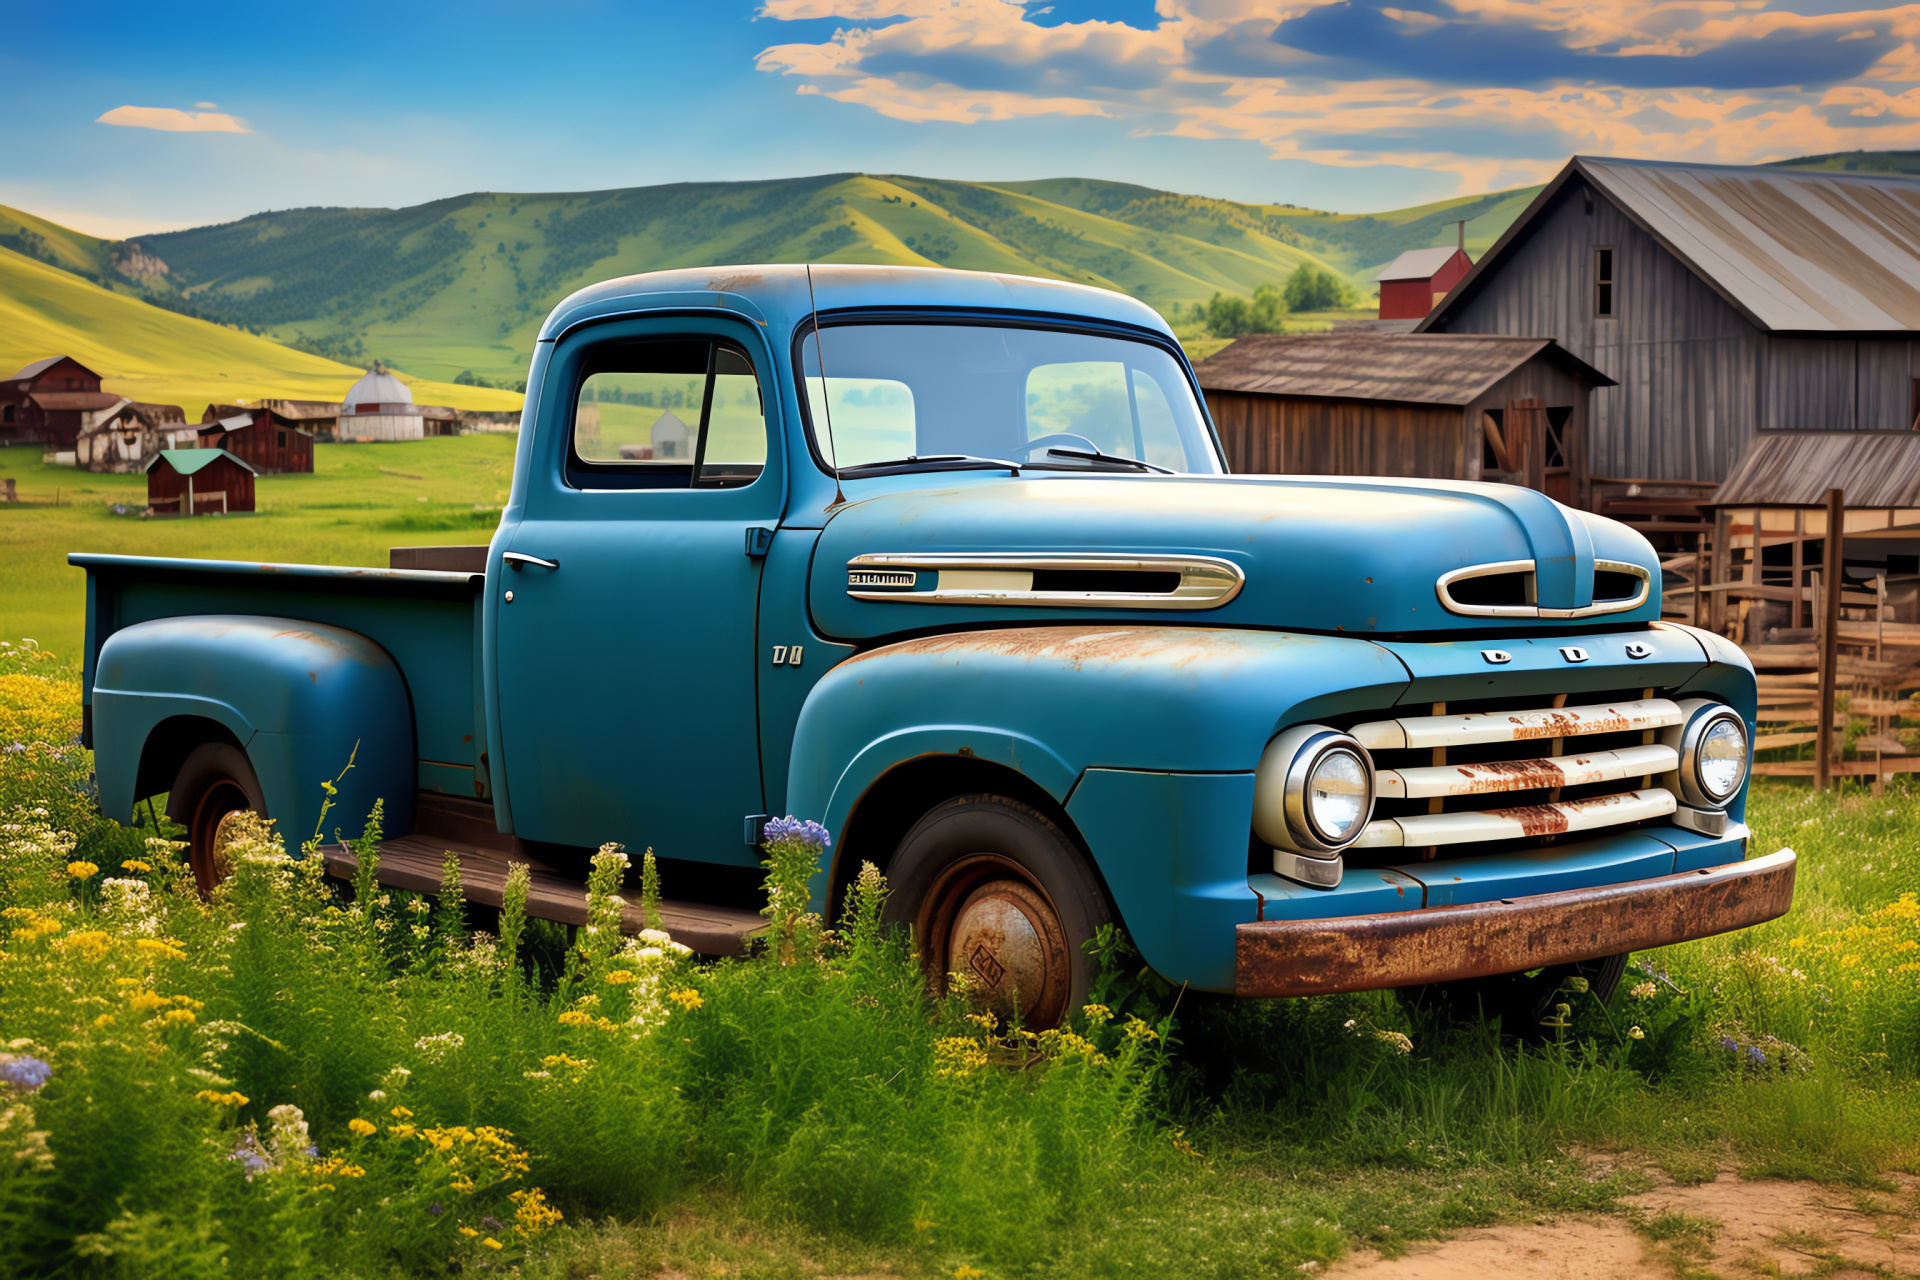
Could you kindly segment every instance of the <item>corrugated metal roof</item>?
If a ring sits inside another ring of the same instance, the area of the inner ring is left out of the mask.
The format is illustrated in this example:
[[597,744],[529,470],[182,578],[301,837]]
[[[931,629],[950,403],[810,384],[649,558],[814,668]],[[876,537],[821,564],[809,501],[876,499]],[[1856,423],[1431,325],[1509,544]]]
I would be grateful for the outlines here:
[[29,399],[44,409],[54,411],[88,411],[112,407],[120,403],[124,398],[108,392],[64,391],[34,391],[29,393]]
[[1433,278],[1460,250],[1456,247],[1443,247],[1405,250],[1372,277],[1375,281],[1420,280]]
[[[54,365],[72,358],[64,355],[56,355],[32,362],[23,367],[7,381],[17,381],[30,380]],[[99,376],[76,360],[72,362],[93,376]]]
[[1195,367],[1203,390],[1465,406],[1500,379],[1541,354],[1598,386],[1612,386],[1613,381],[1548,339],[1485,335],[1422,335],[1367,332],[1338,332],[1296,335],[1255,335],[1244,337]]
[[[1439,330],[1558,199],[1563,189],[1582,178],[1763,330],[1794,332],[1920,332],[1920,177],[1745,166],[1713,166],[1575,156],[1422,324],[1422,331]],[[1623,278],[1617,286],[1624,294],[1634,283]]]
[[164,460],[180,475],[192,475],[221,458],[225,458],[248,471],[256,474],[255,469],[241,459],[223,449],[217,448],[202,448],[198,449],[165,449],[157,452],[144,470],[150,471]]
[[1763,432],[1750,444],[1712,499],[1713,506],[1823,504],[1828,490],[1839,487],[1849,508],[1920,508],[1920,432],[1901,432]]

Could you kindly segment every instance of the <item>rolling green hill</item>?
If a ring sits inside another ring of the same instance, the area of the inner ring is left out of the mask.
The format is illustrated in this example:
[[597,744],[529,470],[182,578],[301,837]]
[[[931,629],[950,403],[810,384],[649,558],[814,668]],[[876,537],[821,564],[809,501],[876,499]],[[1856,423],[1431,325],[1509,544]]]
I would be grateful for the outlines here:
[[1920,174],[1920,151],[1857,151],[1810,156],[1775,162],[1768,167],[1785,167],[1840,172],[1910,175]]
[[[595,280],[668,267],[773,261],[933,264],[1071,279],[1128,292],[1166,313],[1221,293],[1245,295],[1309,262],[1328,267],[1371,292],[1367,274],[1406,248],[1451,242],[1456,218],[1469,218],[1469,245],[1489,244],[1532,195],[1532,188],[1373,216],[1327,214],[1281,205],[1246,205],[1125,184],[1074,179],[988,184],[900,176],[841,174],[775,181],[683,184],[582,193],[465,195],[400,210],[318,208],[264,213],[230,223],[106,244],[40,224],[40,257],[167,305],[265,334],[290,345],[352,362],[377,357],[413,374],[448,379],[466,369],[499,382],[522,377],[538,322],[561,296]],[[126,279],[116,262],[146,270],[138,286]]]
[[[208,402],[274,397],[339,400],[363,369],[286,347],[260,336],[169,311],[8,248],[0,247],[0,377],[44,355],[69,354],[103,375],[105,390],[138,400],[180,404],[194,419]],[[408,378],[419,402],[498,411],[518,409],[521,396],[508,392]],[[44,222],[43,241],[59,250],[86,249],[86,239]]]

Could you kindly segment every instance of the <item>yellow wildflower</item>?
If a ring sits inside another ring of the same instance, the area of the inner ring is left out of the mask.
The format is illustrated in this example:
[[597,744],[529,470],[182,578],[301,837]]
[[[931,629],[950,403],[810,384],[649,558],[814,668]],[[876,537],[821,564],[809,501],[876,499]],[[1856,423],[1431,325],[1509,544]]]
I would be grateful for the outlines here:
[[111,1014],[102,1014],[94,1019],[94,1024],[96,1028],[105,1028],[114,1025],[116,1021],[115,1016]]
[[184,1008],[173,1008],[168,1010],[156,1020],[163,1024],[177,1024],[192,1025],[197,1021],[196,1016],[192,1011]]
[[416,1126],[404,1123],[390,1127],[390,1132],[403,1139],[413,1136],[416,1130]]
[[636,975],[629,970],[616,970],[607,974],[605,980],[610,985],[627,985],[635,981]]
[[1095,1025],[1103,1024],[1111,1019],[1112,1014],[1107,1006],[1097,1003],[1092,1003],[1082,1007],[1082,1014],[1089,1023]]
[[481,1244],[489,1248],[496,1250],[502,1250],[504,1246],[498,1241],[490,1236],[482,1240]]
[[120,865],[123,870],[133,873],[144,873],[151,872],[152,868],[150,864],[140,859],[126,859]]
[[68,864],[66,870],[68,875],[76,879],[85,880],[99,873],[99,868],[96,864],[83,860],[75,860]]
[[140,949],[157,955],[163,958],[179,960],[186,958],[186,953],[175,940],[161,938],[140,938],[135,940],[135,946]]
[[413,1117],[413,1113],[405,1107],[397,1105],[391,1109],[389,1114],[396,1119],[408,1119]]
[[543,1191],[538,1187],[513,1191],[509,1197],[517,1206],[515,1217],[516,1227],[522,1234],[531,1236],[557,1225],[563,1220],[563,1212],[547,1204]]
[[588,1026],[593,1024],[593,1016],[579,1010],[567,1010],[558,1015],[557,1021],[562,1026]]
[[377,1130],[375,1125],[364,1119],[356,1117],[348,1122],[348,1129],[355,1135],[364,1137],[373,1135]]
[[250,1101],[247,1096],[238,1092],[219,1092],[212,1090],[201,1090],[194,1095],[196,1099],[220,1107],[237,1107],[244,1106]]
[[704,1000],[698,991],[688,988],[671,992],[668,998],[678,1004],[684,1009],[689,1011],[702,1007]]
[[953,1273],[953,1280],[982,1280],[986,1273],[980,1269],[965,1265],[959,1265]]
[[130,995],[128,999],[129,1008],[137,1014],[166,1007],[169,1003],[168,998],[149,991],[141,990]]
[[458,1228],[459,1232],[463,1235],[469,1237],[474,1237],[479,1234],[477,1230],[463,1225]]

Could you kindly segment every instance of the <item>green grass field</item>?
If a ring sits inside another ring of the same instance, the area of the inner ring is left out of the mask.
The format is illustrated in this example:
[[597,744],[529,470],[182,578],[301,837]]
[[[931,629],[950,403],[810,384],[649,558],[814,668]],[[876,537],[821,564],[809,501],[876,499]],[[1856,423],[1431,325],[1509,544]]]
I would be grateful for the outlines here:
[[97,474],[41,463],[35,452],[0,449],[0,479],[15,478],[22,501],[0,511],[0,636],[33,637],[57,652],[75,653],[84,627],[84,574],[65,562],[73,551],[334,564],[386,565],[389,546],[487,542],[509,490],[515,435],[485,434],[385,444],[322,444],[317,446],[315,474],[260,477],[256,514],[147,520],[111,514],[111,505],[145,508],[145,476]]

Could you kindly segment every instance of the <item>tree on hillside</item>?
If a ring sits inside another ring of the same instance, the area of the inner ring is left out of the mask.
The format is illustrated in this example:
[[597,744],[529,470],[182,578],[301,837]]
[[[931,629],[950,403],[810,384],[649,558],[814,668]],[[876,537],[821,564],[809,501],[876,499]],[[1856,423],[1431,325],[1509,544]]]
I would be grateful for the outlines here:
[[1284,295],[1287,308],[1294,312],[1322,311],[1347,308],[1356,305],[1356,294],[1351,287],[1327,270],[1303,262],[1287,279]]
[[1251,333],[1278,333],[1284,330],[1283,320],[1289,308],[1280,288],[1272,284],[1263,284],[1256,289],[1251,303],[1241,297],[1230,297],[1216,293],[1198,317],[1203,320],[1209,333],[1218,337],[1237,337]]

